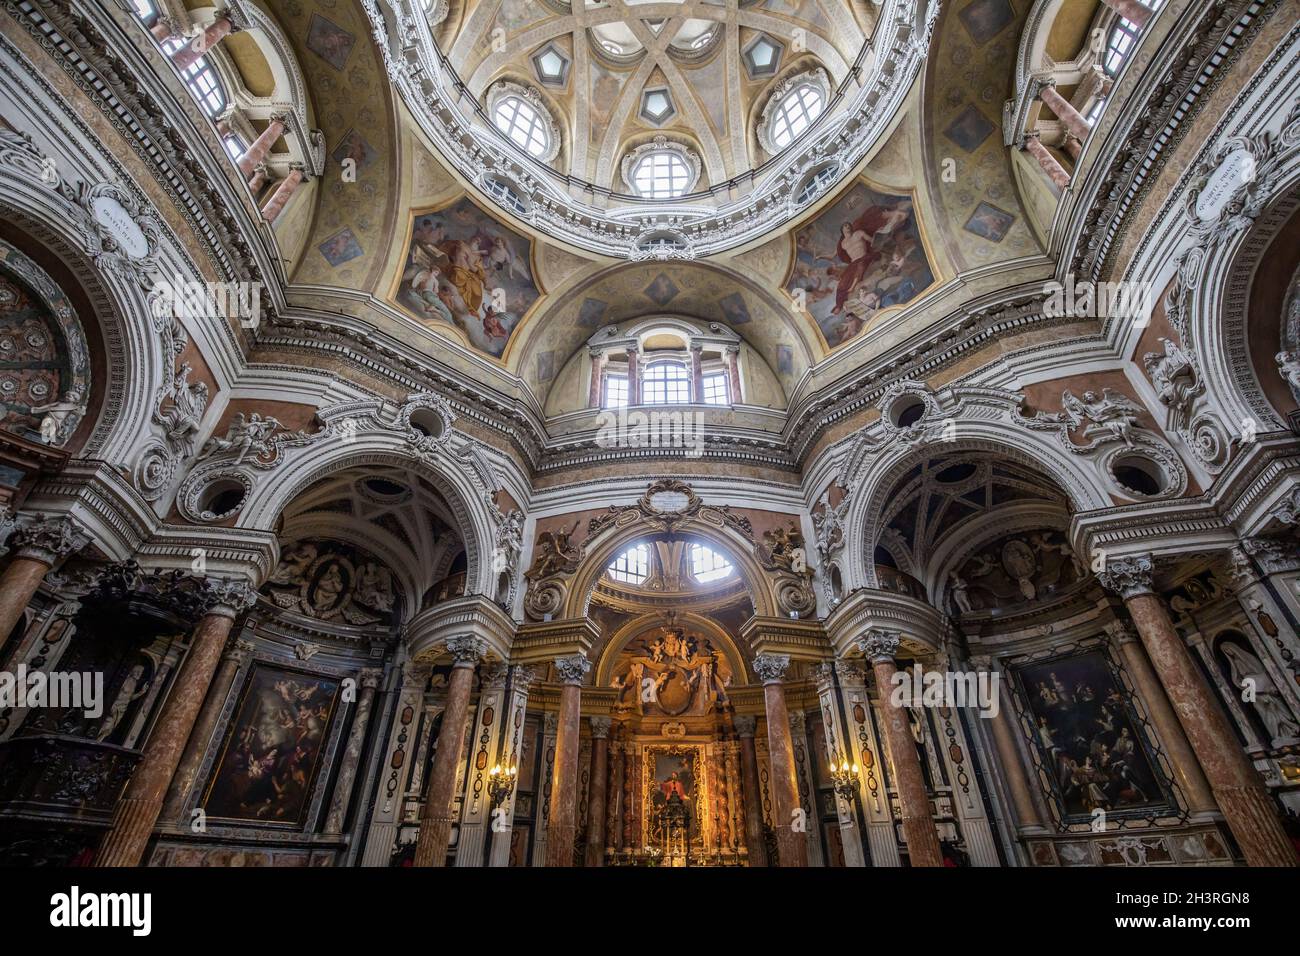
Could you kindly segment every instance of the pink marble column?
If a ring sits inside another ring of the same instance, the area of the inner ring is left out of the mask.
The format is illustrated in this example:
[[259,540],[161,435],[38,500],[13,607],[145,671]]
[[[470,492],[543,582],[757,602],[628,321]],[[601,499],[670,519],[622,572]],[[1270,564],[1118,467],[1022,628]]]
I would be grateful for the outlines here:
[[367,670],[359,675],[360,694],[357,700],[352,727],[343,754],[325,827],[325,833],[342,833],[352,799],[352,790],[363,752],[375,695],[382,675],[378,670]]
[[610,766],[608,792],[607,824],[606,829],[607,834],[606,847],[607,852],[613,854],[623,848],[623,790],[625,746],[619,739],[610,742]]
[[247,178],[251,178],[257,166],[265,160],[275,142],[285,133],[287,116],[275,116],[270,121],[268,125],[258,136],[239,159],[237,165],[243,175]]
[[1056,188],[1060,190],[1068,186],[1070,177],[1064,168],[1041,142],[1037,133],[1032,133],[1025,136],[1022,148],[1033,156]]
[[255,196],[266,183],[268,176],[268,168],[263,164],[259,164],[248,182],[249,191]]
[[894,705],[889,698],[894,687],[893,677],[896,672],[895,656],[900,642],[898,633],[872,628],[860,646],[872,664],[877,690],[881,697],[880,711],[885,727],[885,736],[896,778],[902,826],[911,867],[943,867],[943,858],[912,730],[904,707]]
[[773,824],[777,841],[779,865],[783,867],[807,867],[807,818],[799,802],[797,776],[789,718],[782,682],[790,661],[788,655],[760,655],[754,658],[754,670],[763,685],[769,748],[770,777],[769,783],[773,806]]
[[210,687],[229,633],[237,616],[255,602],[255,590],[246,582],[221,581],[211,586],[207,596],[213,603],[194,629],[185,662],[172,687],[156,724],[151,731],[143,754],[116,808],[110,830],[105,834],[94,864],[98,867],[138,866],[143,858],[152,830],[160,815],[165,797]]
[[610,718],[592,717],[590,721],[592,737],[592,748],[588,804],[588,828],[584,865],[588,867],[599,867],[603,865],[606,840],[606,814],[609,736],[611,723]]
[[[991,720],[994,741],[1002,771],[1002,776],[1007,782],[1019,827],[1033,831],[1042,831],[1044,826],[1043,820],[1033,796],[1022,759],[1015,740],[1016,731],[1012,725],[1010,716],[1012,712],[1006,699],[1000,699],[997,715]],[[978,670],[990,671],[993,667],[989,659],[972,659],[971,664]]]
[[1085,117],[1049,83],[1039,85],[1038,95],[1041,100],[1060,120],[1068,132],[1081,141],[1086,139],[1091,130],[1091,126]]
[[1102,584],[1122,597],[1145,647],[1151,663],[1190,742],[1219,807],[1249,866],[1296,867],[1296,852],[1279,820],[1277,809],[1256,769],[1252,766],[1170,618],[1162,599],[1153,591],[1153,561],[1146,555],[1109,561],[1098,577]]
[[160,43],[170,38],[177,32],[174,21],[165,17],[159,17],[149,29],[152,36]]
[[1133,23],[1140,29],[1148,23],[1154,11],[1137,0],[1102,0],[1103,4],[1116,12],[1121,16]]
[[289,173],[280,183],[261,211],[263,219],[269,223],[274,223],[298,186],[303,181],[304,175],[302,168],[296,165],[291,168]]
[[703,391],[702,350],[701,346],[692,346],[690,350],[692,385],[692,401],[697,404],[702,404],[704,400]]
[[448,686],[447,701],[438,735],[437,746],[427,786],[425,803],[421,817],[414,862],[417,867],[445,867],[453,820],[451,807],[468,716],[474,669],[486,651],[486,643],[481,638],[463,636],[450,639],[447,643],[447,650],[454,660]]
[[740,404],[743,400],[740,374],[739,369],[739,347],[728,347],[724,350],[728,372],[731,404]]
[[594,349],[590,351],[591,363],[591,377],[589,395],[589,408],[600,408],[603,403],[602,389],[605,360],[605,356],[603,352]]
[[17,624],[50,568],[61,559],[86,544],[87,540],[73,519],[65,517],[46,517],[20,526],[12,531],[5,551],[11,551],[15,554],[0,580],[0,637],[8,635]]
[[218,17],[197,36],[176,50],[170,58],[178,71],[183,71],[199,59],[209,50],[233,31],[233,22],[228,17]]
[[747,714],[734,717],[734,725],[740,738],[745,824],[745,836],[749,866],[764,867],[768,865],[767,849],[764,837],[761,810],[761,796],[755,739],[756,718]]
[[1073,161],[1077,163],[1081,154],[1082,148],[1081,142],[1072,135],[1067,135],[1064,139],[1063,144],[1063,148]]
[[555,660],[555,666],[561,686],[546,847],[548,867],[570,867],[574,866],[581,695],[581,683],[592,664],[583,656],[575,655]]

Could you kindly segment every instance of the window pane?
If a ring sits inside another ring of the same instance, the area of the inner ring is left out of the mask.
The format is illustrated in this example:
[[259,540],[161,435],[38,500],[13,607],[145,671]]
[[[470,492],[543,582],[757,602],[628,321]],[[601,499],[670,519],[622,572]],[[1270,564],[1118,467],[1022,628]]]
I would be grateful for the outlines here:
[[645,404],[686,404],[690,402],[690,376],[684,364],[671,362],[661,362],[647,367],[643,391],[643,400]]
[[546,152],[550,144],[544,121],[537,110],[518,96],[509,96],[504,98],[497,104],[493,119],[498,129],[520,147],[533,156],[540,156]]
[[648,577],[649,565],[649,550],[647,545],[639,544],[619,555],[608,568],[609,576],[615,580],[626,583],[639,584]]
[[607,376],[605,382],[604,407],[622,407],[628,405],[628,379],[624,376]]
[[658,150],[649,153],[638,160],[633,170],[633,183],[636,190],[643,197],[655,199],[673,198],[684,194],[690,183],[690,170],[684,158],[674,150]]
[[703,376],[703,403],[709,405],[729,405],[729,398],[727,382],[727,376],[723,373],[713,373]]
[[724,556],[708,547],[697,544],[692,546],[691,555],[693,576],[701,583],[706,583],[724,578],[731,574],[733,570],[733,566]]
[[778,105],[772,121],[771,138],[774,144],[782,148],[804,133],[816,120],[824,109],[825,101],[821,91],[811,84],[803,84],[788,92]]

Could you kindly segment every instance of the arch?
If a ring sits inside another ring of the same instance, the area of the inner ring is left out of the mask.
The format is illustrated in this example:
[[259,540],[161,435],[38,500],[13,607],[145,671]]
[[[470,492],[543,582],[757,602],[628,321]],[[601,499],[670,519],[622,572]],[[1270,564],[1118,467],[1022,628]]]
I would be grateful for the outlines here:
[[[746,584],[756,616],[778,616],[780,612],[771,580],[754,555],[752,540],[720,520],[715,525],[706,516],[710,510],[706,505],[700,513],[673,522],[670,533],[679,538],[696,537],[722,551],[732,562]],[[619,526],[616,521],[583,544],[584,558],[578,569],[568,580],[562,616],[567,619],[587,617],[592,594],[597,582],[618,553],[636,541],[664,532],[664,527],[644,519]]]
[[[848,476],[851,482],[840,481],[846,487],[871,488],[869,496],[853,496],[845,521],[847,547],[845,551],[844,585],[846,593],[857,587],[878,587],[873,560],[874,547],[882,532],[881,517],[897,483],[907,471],[926,458],[935,457],[935,445],[926,443],[918,447],[895,441],[886,444],[859,474]],[[1009,434],[1007,426],[994,423],[959,421],[962,437],[942,446],[945,453],[984,452],[999,455],[1043,477],[1062,491],[1075,512],[1110,507],[1114,502],[1095,474],[1090,474],[1078,459],[1072,459],[1040,436],[1027,430]]]
[[429,481],[445,500],[455,516],[468,559],[467,593],[492,595],[496,589],[490,560],[497,524],[489,491],[469,477],[472,469],[454,466],[440,455],[428,457],[414,455],[404,435],[395,433],[359,434],[353,439],[337,432],[300,450],[253,487],[238,516],[235,527],[273,531],[284,510],[305,490],[322,479],[350,470],[389,466],[404,468]]

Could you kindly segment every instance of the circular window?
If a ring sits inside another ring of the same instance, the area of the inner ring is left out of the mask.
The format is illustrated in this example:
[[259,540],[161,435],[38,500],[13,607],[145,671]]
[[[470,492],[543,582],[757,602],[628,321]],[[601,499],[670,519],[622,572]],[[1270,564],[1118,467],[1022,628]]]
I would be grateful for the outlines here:
[[437,440],[442,438],[446,431],[446,423],[443,417],[434,409],[426,407],[422,407],[412,411],[409,420],[411,428],[425,437]]
[[200,518],[205,521],[213,521],[225,518],[236,512],[242,505],[247,493],[245,484],[233,478],[220,478],[207,485],[199,497]]
[[1148,459],[1140,456],[1129,455],[1117,458],[1110,469],[1117,482],[1127,491],[1140,496],[1148,497],[1160,494],[1165,489],[1166,483],[1165,477],[1157,465]]
[[519,95],[511,94],[502,97],[497,101],[492,113],[493,121],[499,130],[513,142],[534,157],[543,157],[551,151],[552,142],[548,124],[538,109]]
[[895,427],[902,429],[908,428],[920,421],[925,414],[926,408],[924,401],[920,398],[915,396],[908,396],[895,401],[889,408],[888,417]]

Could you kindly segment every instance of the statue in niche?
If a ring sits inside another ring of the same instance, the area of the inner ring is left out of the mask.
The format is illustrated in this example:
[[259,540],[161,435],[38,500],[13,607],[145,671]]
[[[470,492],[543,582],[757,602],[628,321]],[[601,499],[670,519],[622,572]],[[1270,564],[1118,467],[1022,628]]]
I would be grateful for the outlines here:
[[1090,423],[1083,431],[1084,438],[1091,438],[1099,434],[1105,440],[1123,441],[1126,447],[1134,447],[1134,431],[1139,427],[1137,421],[1143,409],[1124,395],[1109,388],[1103,388],[1100,399],[1093,391],[1085,391],[1081,399],[1077,398],[1068,390],[1063,392],[1062,403],[1065,417],[1072,428],[1077,428],[1087,419]]
[[1219,649],[1227,659],[1232,683],[1237,690],[1241,691],[1243,702],[1251,705],[1270,735],[1272,747],[1280,747],[1300,741],[1300,725],[1291,715],[1276,684],[1268,673],[1260,659],[1248,650],[1235,642],[1224,641],[1219,644]]
[[1161,338],[1164,348],[1164,353],[1153,352],[1144,354],[1144,364],[1150,376],[1160,402],[1168,407],[1174,412],[1177,425],[1181,427],[1198,386],[1198,375],[1190,355],[1178,345],[1169,339]]
[[42,442],[49,445],[62,444],[68,439],[85,412],[85,404],[80,389],[73,387],[68,390],[60,401],[30,408],[33,415],[42,415],[39,429]]
[[375,561],[366,561],[358,571],[357,582],[354,592],[354,597],[357,602],[376,611],[387,613],[393,611],[394,595],[392,574],[387,568]]
[[182,363],[171,383],[164,392],[156,416],[170,442],[178,447],[189,448],[208,404],[208,385],[202,382],[191,383],[187,380],[194,369],[187,363]]
[[305,578],[307,569],[318,557],[318,547],[308,541],[297,545],[281,555],[281,559],[276,569],[269,578],[269,583],[287,585],[300,584]]
[[345,583],[340,564],[336,562],[330,562],[319,576],[309,594],[309,600],[312,607],[318,612],[327,613],[335,609],[340,602]]
[[959,613],[968,613],[972,611],[973,607],[969,598],[967,582],[955,570],[949,573],[949,584],[952,600]]
[[532,566],[524,575],[530,580],[537,580],[557,574],[566,574],[575,571],[581,559],[581,547],[571,542],[571,537],[576,531],[580,519],[575,519],[573,526],[566,530],[562,528],[556,531],[545,530],[539,533],[536,546],[536,556]]
[[1001,563],[1009,577],[1015,580],[1022,596],[1028,601],[1034,600],[1038,595],[1033,579],[1038,569],[1033,550],[1023,540],[1011,539],[1004,544],[1001,555]]
[[106,741],[120,725],[132,703],[146,694],[152,683],[151,679],[145,679],[146,667],[142,662],[132,666],[101,724],[95,738],[100,742]]
[[1288,385],[1296,401],[1300,403],[1300,354],[1292,351],[1282,351],[1277,353],[1275,358],[1279,366],[1279,372]]

